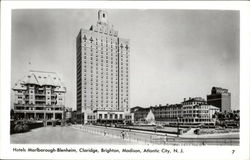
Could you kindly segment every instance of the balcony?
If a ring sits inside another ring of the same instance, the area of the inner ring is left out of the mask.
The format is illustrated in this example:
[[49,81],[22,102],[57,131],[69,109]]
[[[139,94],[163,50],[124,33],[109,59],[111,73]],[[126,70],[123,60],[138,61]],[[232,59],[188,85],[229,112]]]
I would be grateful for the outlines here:
[[35,96],[45,96],[45,93],[35,93]]
[[35,99],[36,102],[43,102],[47,99],[43,98],[39,98],[41,99]]

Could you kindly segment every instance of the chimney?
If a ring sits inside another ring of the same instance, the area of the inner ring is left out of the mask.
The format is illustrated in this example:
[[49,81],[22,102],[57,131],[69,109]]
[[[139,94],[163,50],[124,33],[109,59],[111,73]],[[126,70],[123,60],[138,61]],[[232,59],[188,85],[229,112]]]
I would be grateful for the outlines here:
[[186,100],[186,98],[184,98],[184,103]]
[[191,100],[191,97],[189,97],[189,100]]

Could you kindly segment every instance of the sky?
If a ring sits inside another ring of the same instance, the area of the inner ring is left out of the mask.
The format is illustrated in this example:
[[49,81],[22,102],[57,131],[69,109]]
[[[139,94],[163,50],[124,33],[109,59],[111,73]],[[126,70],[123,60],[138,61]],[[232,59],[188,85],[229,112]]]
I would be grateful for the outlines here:
[[[147,107],[149,106],[180,103],[187,97],[202,97],[206,99],[206,95],[210,94],[212,86],[216,86],[229,89],[231,96],[232,109],[239,109],[239,59],[240,55],[239,44],[239,11],[204,10],[124,10],[106,10],[108,13],[109,24],[113,24],[115,30],[118,30],[119,37],[130,39],[130,107],[138,106]],[[38,10],[12,10],[11,59],[11,87],[30,70],[38,70],[56,72],[63,81],[67,88],[66,99],[66,107],[76,108],[76,36],[81,28],[88,29],[97,23],[97,14],[98,10],[83,9],[67,10],[52,9],[48,10],[44,9]]]

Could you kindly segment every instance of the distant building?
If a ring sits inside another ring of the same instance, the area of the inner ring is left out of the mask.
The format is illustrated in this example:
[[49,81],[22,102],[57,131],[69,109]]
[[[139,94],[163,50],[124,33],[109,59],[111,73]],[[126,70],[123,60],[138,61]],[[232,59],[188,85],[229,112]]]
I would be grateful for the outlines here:
[[181,118],[182,116],[182,105],[180,104],[173,104],[169,105],[153,107],[153,109],[152,109],[155,116],[155,120],[158,122],[161,122],[167,124],[171,123],[175,123],[177,122],[177,118]]
[[[144,107],[138,107],[131,108],[131,112],[134,118],[133,118],[135,123],[145,123],[148,121],[148,117],[150,114],[150,117],[154,117],[154,121],[158,123],[170,124],[171,123],[177,123],[177,117],[180,118],[181,118],[182,114],[182,105],[180,104],[172,104],[174,105],[159,106],[143,108]],[[153,113],[153,116],[152,115]]]
[[213,87],[211,90],[211,94],[209,95],[207,95],[207,103],[214,106],[218,107],[222,113],[223,112],[225,111],[230,112],[231,110],[231,94],[232,93],[228,92],[228,89],[224,89],[219,87]]
[[197,97],[193,98],[189,98],[188,100],[184,99],[184,100],[182,103],[182,116],[179,123],[188,125],[197,124],[215,124],[215,120],[213,117],[213,116],[215,112],[219,112],[219,108],[211,105],[208,105],[206,101],[202,98],[201,97]]
[[64,113],[63,115],[65,104],[65,99],[66,87],[63,85],[61,80],[55,72],[34,71],[30,71],[28,75],[26,75],[16,83],[14,87],[12,88],[15,93],[14,106],[14,110],[15,116],[19,119],[30,119],[41,120],[48,119],[46,120],[55,119],[64,119]]
[[189,98],[188,100],[184,99],[184,101],[180,104],[174,104],[162,106],[161,105],[153,107],[141,108],[143,107],[137,107],[131,108],[131,112],[134,116],[134,122],[137,123],[144,123],[147,121],[147,117],[151,110],[154,117],[156,123],[167,124],[177,124],[188,125],[209,124],[215,124],[215,120],[213,116],[215,112],[219,112],[219,108],[211,105],[208,105],[204,99],[200,97],[196,97],[194,98]]
[[100,10],[98,13],[98,20],[96,25],[92,25],[89,30],[85,29],[81,29],[76,39],[76,55],[77,63],[76,67],[77,73],[77,104],[78,120],[80,119],[82,123],[109,123],[118,122],[122,123],[128,119],[129,121],[129,112],[130,108],[129,103],[130,102],[129,95],[129,65],[130,47],[129,40],[119,37],[117,32],[109,22],[107,12]]
[[139,109],[143,108],[144,107],[137,106],[135,107],[130,108],[130,113],[133,113]]
[[125,114],[125,122],[126,124],[130,124],[134,123],[133,115],[131,114]]
[[[131,122],[131,123],[135,123],[136,122],[135,119],[135,112],[139,109],[144,109],[142,107],[138,106],[130,108]],[[137,114],[136,116],[138,116]],[[137,117],[136,119],[138,119]]]

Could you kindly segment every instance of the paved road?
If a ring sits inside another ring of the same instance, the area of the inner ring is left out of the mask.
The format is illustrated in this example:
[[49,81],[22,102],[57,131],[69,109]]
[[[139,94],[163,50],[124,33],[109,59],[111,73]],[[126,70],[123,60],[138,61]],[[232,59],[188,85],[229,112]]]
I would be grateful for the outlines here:
[[[14,134],[10,136],[11,143],[18,144],[141,144],[146,145],[150,144],[173,145],[239,145],[239,138],[235,135],[231,135],[231,137],[227,135],[219,135],[219,137],[202,137],[198,136],[194,137],[187,137],[183,136],[179,138],[175,137],[177,136],[168,134],[167,137],[165,134],[148,132],[124,129],[98,126],[87,126],[75,125],[68,127],[59,127],[61,126],[53,127],[49,126],[31,130],[30,132],[24,133]],[[125,131],[124,140],[121,133],[121,132]]]
[[45,127],[34,129],[29,132],[24,133],[14,134],[10,136],[10,142],[13,144],[120,144],[134,144],[131,142],[123,140],[120,138],[112,138],[112,137],[95,134],[91,134],[86,132],[80,131],[82,130],[73,129],[70,127],[64,127],[56,126],[58,127],[47,126],[49,127]]
[[84,131],[84,132],[88,132],[94,134],[99,134],[101,135],[105,133],[109,136],[113,137],[114,138],[120,138],[121,136],[121,132],[124,131],[126,132],[125,140],[143,144],[151,144],[172,145],[181,145],[179,144],[186,145],[239,145],[239,134],[237,133],[229,134],[225,134],[203,135],[198,135],[200,136],[194,135],[196,136],[188,135],[189,136],[181,135],[178,139],[176,135],[171,134],[167,134],[167,136],[163,133],[156,133],[144,131],[133,130],[117,128],[98,126],[87,125],[83,126],[79,125],[75,125],[71,127],[80,129]]

